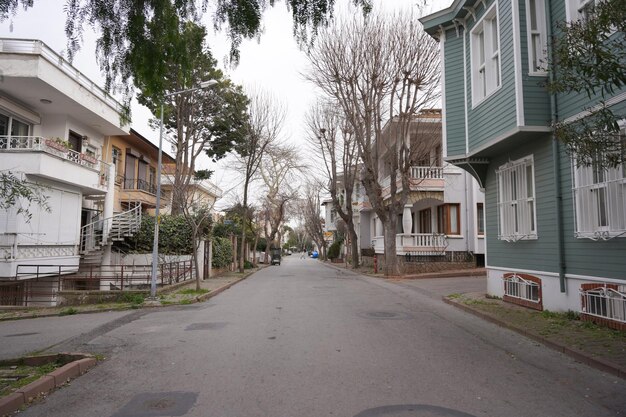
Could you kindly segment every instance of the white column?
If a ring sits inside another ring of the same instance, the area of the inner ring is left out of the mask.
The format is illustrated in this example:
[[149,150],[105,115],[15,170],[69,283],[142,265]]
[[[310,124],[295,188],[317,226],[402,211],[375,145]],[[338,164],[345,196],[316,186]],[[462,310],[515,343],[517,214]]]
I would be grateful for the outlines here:
[[403,233],[406,234],[410,234],[412,231],[412,220],[411,211],[412,205],[408,204],[404,206],[402,219]]
[[376,216],[375,223],[375,236],[382,236],[383,232],[383,226],[381,220],[377,217]]
[[209,256],[208,263],[208,278],[212,278],[212,268],[213,248],[213,240],[210,240],[208,244],[209,244],[209,249],[208,258]]
[[206,242],[206,241],[201,240],[199,243],[197,253],[196,251],[196,256],[199,270],[195,272],[198,274],[196,275],[202,279],[203,279],[204,275],[204,249]]
[[[111,265],[112,240],[110,242],[108,238],[112,225],[112,220],[114,204],[115,180],[115,168],[114,164],[110,164],[108,168],[108,177],[107,192],[105,196],[102,219],[104,219],[103,226],[103,243],[102,256],[100,264],[102,266],[106,266]],[[100,290],[106,290],[110,289],[111,280],[101,279],[100,282]]]

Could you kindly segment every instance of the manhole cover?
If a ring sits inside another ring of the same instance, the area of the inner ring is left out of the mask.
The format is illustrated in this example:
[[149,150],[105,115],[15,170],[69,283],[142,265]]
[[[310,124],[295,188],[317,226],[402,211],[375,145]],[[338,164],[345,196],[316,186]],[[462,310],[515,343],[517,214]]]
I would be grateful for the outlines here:
[[353,417],[476,417],[473,415],[456,410],[440,407],[428,405],[406,404],[400,405],[393,405],[378,407],[362,411]]
[[224,328],[227,324],[226,322],[208,322],[204,323],[193,323],[189,325],[185,328],[185,331],[206,330],[212,330]]
[[187,392],[164,392],[162,393],[142,393],[135,396],[122,408],[115,413],[112,417],[147,417],[170,416],[182,416],[188,413],[195,403],[199,393]]
[[413,318],[408,313],[392,311],[367,311],[369,312],[360,313],[359,316],[365,318],[371,319],[390,320],[401,320]]
[[28,336],[40,334],[37,332],[30,332],[28,333],[24,333],[12,334],[6,335],[3,337],[15,337]]

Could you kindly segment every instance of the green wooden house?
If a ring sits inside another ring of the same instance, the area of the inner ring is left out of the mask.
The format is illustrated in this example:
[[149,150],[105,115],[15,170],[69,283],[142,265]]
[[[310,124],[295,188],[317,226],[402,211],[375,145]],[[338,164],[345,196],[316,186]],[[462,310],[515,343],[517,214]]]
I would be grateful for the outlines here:
[[[549,94],[545,86],[550,73],[548,40],[557,30],[559,22],[583,18],[595,0],[455,0],[451,6],[421,19],[427,33],[439,40],[443,75],[443,132],[446,143],[446,160],[470,172],[485,190],[488,282],[488,292],[505,300],[538,309],[580,311],[585,319],[604,322],[614,327],[626,329],[626,163],[611,169],[597,169],[593,164],[581,167],[555,138],[551,129],[553,121],[577,122],[599,101],[584,94]],[[622,114],[626,111],[626,89],[617,89],[605,102]],[[624,120],[622,138],[626,137]]]

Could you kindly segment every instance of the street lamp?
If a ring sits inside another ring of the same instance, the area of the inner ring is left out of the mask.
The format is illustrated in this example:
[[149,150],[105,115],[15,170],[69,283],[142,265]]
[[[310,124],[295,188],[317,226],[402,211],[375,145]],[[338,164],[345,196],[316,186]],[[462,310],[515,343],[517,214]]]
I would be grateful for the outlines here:
[[173,92],[165,95],[161,104],[160,115],[160,122],[159,145],[158,155],[157,176],[156,206],[155,213],[155,221],[153,247],[152,258],[151,281],[150,299],[156,300],[156,282],[158,263],[158,247],[159,225],[161,190],[162,151],[162,145],[164,120],[164,106],[163,101],[169,97],[211,87],[218,84],[218,80],[210,80],[201,82],[199,87]]

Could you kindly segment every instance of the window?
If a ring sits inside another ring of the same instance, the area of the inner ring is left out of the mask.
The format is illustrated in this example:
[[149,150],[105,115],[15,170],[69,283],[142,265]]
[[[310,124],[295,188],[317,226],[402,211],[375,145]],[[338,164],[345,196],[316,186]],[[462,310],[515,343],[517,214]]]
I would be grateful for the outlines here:
[[577,11],[577,18],[582,20],[586,22],[589,18],[592,13],[593,15],[594,7],[595,9],[596,0],[578,0]]
[[460,235],[460,204],[445,204],[437,207],[437,216],[438,233],[449,235]]
[[[582,284],[580,292],[582,297],[582,311],[583,315],[598,317],[614,321],[622,324],[626,323],[626,285],[608,284],[594,283],[596,284]],[[609,327],[620,328],[609,325]]]
[[510,162],[500,167],[496,173],[498,186],[498,195],[497,199],[499,220],[499,239],[507,241],[514,241],[537,238],[534,177],[534,168],[532,156]]
[[[598,153],[589,164],[582,164],[574,158],[572,165],[574,182],[573,187],[576,217],[576,229],[575,234],[577,238],[606,239],[619,236],[626,236],[626,164],[623,163],[613,168],[604,168],[605,153]],[[626,130],[622,130],[620,137],[622,160],[626,155]]]
[[527,0],[527,24],[528,40],[529,62],[529,69],[530,73],[545,72],[547,68],[547,45],[545,7],[544,0]]
[[471,33],[472,79],[472,92],[473,104],[475,105],[495,91],[501,85],[500,72],[500,65],[499,42],[497,11],[496,3],[486,12],[482,19],[475,26]]
[[428,209],[420,210],[419,213],[419,233],[432,233],[431,209],[429,207]]
[[528,274],[508,273],[503,276],[504,290],[503,300],[512,303],[538,310],[543,310],[542,297],[542,282],[540,278]]
[[477,235],[480,236],[484,236],[484,207],[483,203],[477,203]]
[[24,122],[20,121],[9,115],[3,114],[0,113],[0,136],[29,136],[30,132],[30,125]]
[[115,182],[119,184],[122,180],[122,176],[120,172],[121,170],[121,163],[122,153],[120,149],[114,146],[112,146],[112,163],[114,164],[115,168]]

